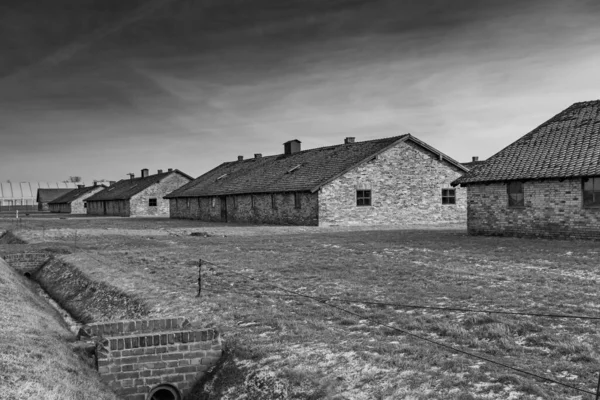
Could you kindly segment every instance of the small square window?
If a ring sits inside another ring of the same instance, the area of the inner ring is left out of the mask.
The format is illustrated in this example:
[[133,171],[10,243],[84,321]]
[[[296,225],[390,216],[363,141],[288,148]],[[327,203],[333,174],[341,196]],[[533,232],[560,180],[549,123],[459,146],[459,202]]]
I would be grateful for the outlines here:
[[152,207],[156,207],[157,205],[157,199],[155,198],[150,198],[149,201],[149,206]]
[[356,195],[357,206],[371,206],[371,190],[357,190]]
[[508,199],[508,207],[525,207],[524,200],[524,193],[523,182],[513,181],[508,183],[507,187]]
[[294,193],[294,205],[296,209],[300,209],[301,207],[301,197],[299,193],[295,192]]
[[456,193],[455,189],[442,189],[442,204],[456,204]]
[[87,202],[84,202],[84,208],[87,208]]

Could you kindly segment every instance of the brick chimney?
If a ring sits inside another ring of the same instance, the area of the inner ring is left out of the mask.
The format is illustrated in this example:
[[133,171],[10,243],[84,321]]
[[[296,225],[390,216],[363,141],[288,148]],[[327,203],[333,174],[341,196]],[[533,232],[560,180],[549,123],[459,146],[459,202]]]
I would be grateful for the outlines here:
[[346,137],[344,140],[344,144],[348,144],[356,142],[355,141],[355,137]]
[[284,154],[287,155],[293,154],[301,151],[301,143],[299,140],[295,139],[284,143]]
[[479,160],[478,156],[473,156],[472,159],[473,162],[477,162]]
[[238,161],[243,161],[244,157],[241,155],[238,156]]
[[168,168],[168,172],[172,172],[174,170],[172,168]]
[[143,178],[148,177],[149,173],[149,170],[147,169],[142,169],[141,172],[141,177]]
[[255,160],[256,159],[262,158],[262,154],[260,153],[255,153],[254,156]]
[[129,177],[130,175],[130,180],[133,180],[135,175],[134,173],[128,173]]
[[85,185],[83,184],[78,184],[77,187],[80,188],[80,189],[85,187]]
[[162,171],[164,170],[161,169],[157,170],[158,175],[159,174],[162,174],[164,172]]

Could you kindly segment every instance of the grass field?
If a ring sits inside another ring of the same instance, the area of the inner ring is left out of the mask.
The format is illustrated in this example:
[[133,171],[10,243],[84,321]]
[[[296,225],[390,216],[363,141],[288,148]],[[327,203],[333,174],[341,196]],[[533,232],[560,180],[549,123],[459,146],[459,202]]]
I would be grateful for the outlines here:
[[[266,285],[271,283],[307,295],[331,299],[350,299],[443,307],[600,316],[599,268],[600,246],[597,242],[552,241],[468,236],[462,227],[403,229],[226,226],[192,221],[109,219],[31,219],[16,234],[35,245],[70,247],[74,253],[67,257],[91,277],[113,285],[146,301],[153,315],[183,315],[199,326],[216,326],[233,347],[236,369],[232,372],[230,398],[234,392],[259,393],[261,381],[286,393],[287,398],[320,399],[593,399],[591,395],[546,382],[455,352],[378,325],[373,320],[595,393],[600,371],[598,321],[573,319],[443,311],[357,303],[329,302],[362,316],[356,316]],[[197,262],[200,257],[219,265],[203,267],[203,295],[197,299]],[[208,236],[190,236],[190,232],[206,232]],[[12,222],[0,220],[0,230]]]

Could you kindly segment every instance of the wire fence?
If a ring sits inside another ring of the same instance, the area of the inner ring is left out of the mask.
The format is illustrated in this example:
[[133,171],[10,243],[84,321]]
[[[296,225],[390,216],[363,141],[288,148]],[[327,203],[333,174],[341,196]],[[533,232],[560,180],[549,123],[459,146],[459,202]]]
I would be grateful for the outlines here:
[[[200,297],[202,289],[202,264],[208,264],[218,268],[223,272],[242,277],[250,281],[285,292],[286,296],[304,298],[372,323],[400,333],[418,340],[427,342],[443,349],[470,357],[546,382],[558,385],[578,392],[595,396],[595,400],[600,400],[600,374],[595,392],[585,389],[530,371],[487,357],[464,350],[459,348],[409,331],[380,321],[374,318],[339,306],[331,302],[341,302],[355,304],[366,304],[404,308],[434,309],[439,311],[458,312],[489,313],[551,318],[575,318],[589,320],[598,320],[600,317],[577,315],[545,313],[535,313],[491,310],[483,309],[479,310],[456,307],[437,307],[421,305],[394,303],[383,302],[360,299],[343,299],[318,297],[298,292],[253,276],[232,269],[205,259],[200,259],[198,267],[198,292],[196,297]],[[271,296],[275,294],[269,293],[265,295]]]

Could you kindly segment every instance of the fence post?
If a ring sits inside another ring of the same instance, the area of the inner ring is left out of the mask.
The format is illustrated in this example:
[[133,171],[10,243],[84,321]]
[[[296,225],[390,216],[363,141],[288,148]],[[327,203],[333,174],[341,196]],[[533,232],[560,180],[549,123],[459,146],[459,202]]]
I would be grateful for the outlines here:
[[596,394],[596,400],[600,400],[600,374],[599,372],[599,377],[598,382]]
[[196,296],[196,297],[200,297],[201,293],[201,286],[202,282],[201,279],[201,275],[202,259],[199,259],[198,272],[198,292]]

